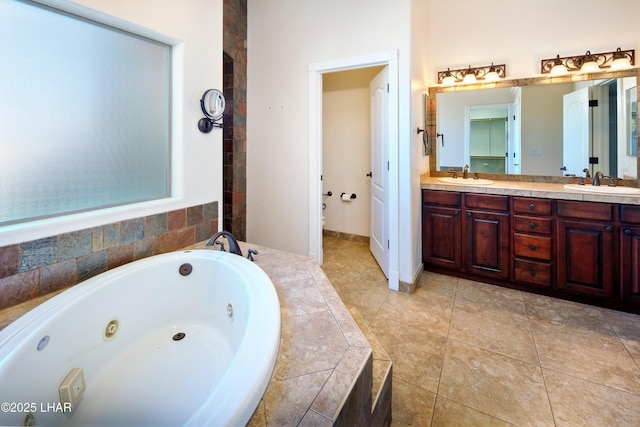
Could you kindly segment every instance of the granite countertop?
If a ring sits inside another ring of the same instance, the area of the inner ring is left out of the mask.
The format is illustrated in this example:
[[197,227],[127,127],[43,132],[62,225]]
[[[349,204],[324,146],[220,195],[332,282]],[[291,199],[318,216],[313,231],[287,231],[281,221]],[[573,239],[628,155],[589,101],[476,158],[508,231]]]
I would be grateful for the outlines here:
[[[463,178],[459,178],[460,184],[451,184],[440,181],[439,177],[421,176],[421,189],[456,191],[490,194],[519,196],[526,197],[547,198],[567,200],[614,203],[640,205],[640,195],[624,195],[600,193],[596,193],[578,190],[565,189],[564,184],[552,183],[492,180],[495,182],[489,185],[465,185]],[[468,181],[473,184],[473,179],[469,177]],[[585,184],[588,186],[592,184]]]
[[[365,369],[365,365],[371,364],[372,349],[366,338],[319,266],[310,258],[304,256],[239,242],[244,254],[251,247],[260,253],[254,257],[255,263],[265,271],[275,285],[280,301],[282,322],[281,339],[276,365],[265,393],[248,426],[283,425],[297,425],[332,426],[353,390],[356,381]],[[54,295],[50,294],[0,311],[0,329]],[[200,242],[184,249],[215,249]]]

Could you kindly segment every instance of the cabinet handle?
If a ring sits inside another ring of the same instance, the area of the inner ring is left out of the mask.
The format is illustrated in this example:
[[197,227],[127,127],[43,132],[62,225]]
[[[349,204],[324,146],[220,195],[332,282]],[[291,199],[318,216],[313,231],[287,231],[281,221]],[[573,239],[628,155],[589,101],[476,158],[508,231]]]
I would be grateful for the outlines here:
[[535,203],[534,205],[533,203],[529,205],[529,209],[532,210],[536,209],[535,208]]
[[459,210],[455,210],[454,213],[454,215],[459,215],[460,210],[459,212]]
[[536,273],[535,272],[534,270],[530,270],[530,274],[533,278],[534,277]]
[[627,228],[628,229],[624,229],[624,234],[627,235],[631,235],[632,233],[631,229]]
[[472,213],[470,212],[466,212],[466,216],[469,217],[473,216],[472,215]]
[[613,228],[611,225],[609,225],[605,227],[604,230],[608,232],[611,232]]
[[536,246],[532,244],[531,246],[530,244],[530,248],[533,252],[536,248]]
[[529,227],[532,229],[534,229],[536,225],[536,224],[531,222],[530,224],[529,222]]

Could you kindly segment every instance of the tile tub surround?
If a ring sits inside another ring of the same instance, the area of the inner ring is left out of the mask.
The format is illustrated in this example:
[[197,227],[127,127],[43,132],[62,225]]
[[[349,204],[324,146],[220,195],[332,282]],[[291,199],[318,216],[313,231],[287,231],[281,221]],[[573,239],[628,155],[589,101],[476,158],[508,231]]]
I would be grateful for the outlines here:
[[[275,285],[280,300],[282,320],[282,332],[278,358],[269,385],[248,426],[257,427],[270,425],[291,426],[304,425],[323,426],[350,426],[354,425],[389,426],[391,421],[391,369],[390,361],[382,375],[383,381],[378,391],[372,392],[373,375],[374,365],[371,345],[321,269],[311,258],[240,242],[244,254],[250,247],[259,251],[254,260],[269,276]],[[42,297],[0,312],[0,328],[43,301],[47,297]],[[204,249],[203,241],[184,249]]]
[[74,231],[31,241],[0,247],[0,310],[36,298],[67,288],[105,271],[136,260],[153,255],[177,250],[205,239],[212,235],[218,228],[218,202],[212,202],[148,216],[130,219],[91,228]]
[[[640,205],[640,195],[622,195],[595,193],[566,189],[563,183],[553,183],[494,180],[494,184],[485,186],[480,186],[453,184],[448,184],[438,180],[439,177],[425,174],[421,178],[421,189],[453,191],[488,194],[507,195],[527,197],[546,198],[581,201]],[[481,174],[482,179],[485,174]],[[463,178],[458,178],[462,182]],[[472,178],[467,179],[472,182]],[[587,186],[592,184],[586,183]]]

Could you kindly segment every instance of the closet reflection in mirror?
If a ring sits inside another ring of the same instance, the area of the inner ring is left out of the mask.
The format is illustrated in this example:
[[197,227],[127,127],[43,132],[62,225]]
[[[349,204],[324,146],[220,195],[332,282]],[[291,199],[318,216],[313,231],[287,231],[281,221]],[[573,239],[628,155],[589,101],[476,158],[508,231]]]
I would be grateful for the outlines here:
[[596,172],[627,179],[637,179],[637,140],[635,136],[635,102],[629,98],[637,92],[636,76],[615,78],[609,74],[605,79],[574,81],[570,79],[557,83],[510,85],[506,82],[500,87],[473,90],[457,89],[451,91],[436,88],[436,130],[446,136],[446,144],[437,146],[438,170],[444,171],[469,165],[471,171],[477,172],[553,176],[584,176],[586,168],[591,176]]

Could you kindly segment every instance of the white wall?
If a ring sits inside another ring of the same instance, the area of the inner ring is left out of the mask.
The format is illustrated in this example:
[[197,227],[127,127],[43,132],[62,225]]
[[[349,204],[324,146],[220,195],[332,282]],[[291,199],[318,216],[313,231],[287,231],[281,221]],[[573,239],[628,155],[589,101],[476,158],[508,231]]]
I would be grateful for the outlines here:
[[177,66],[174,71],[175,96],[173,110],[177,122],[173,129],[173,158],[176,163],[176,172],[173,177],[175,197],[170,200],[143,203],[132,206],[108,209],[96,213],[76,215],[43,221],[34,224],[3,227],[0,231],[0,246],[118,221],[213,201],[219,201],[219,218],[222,218],[222,131],[216,128],[210,134],[203,134],[197,130],[197,122],[202,115],[199,104],[200,97],[207,88],[222,88],[222,0],[190,0],[187,4],[170,0],[78,0],[74,3],[63,0],[45,0],[50,4],[73,8],[85,6],[117,18],[120,24],[141,26],[174,39],[177,44]]
[[[309,188],[308,178],[309,158],[309,64],[399,49],[400,141],[408,141],[410,108],[409,91],[409,0],[395,1],[391,8],[386,0],[371,0],[303,2],[295,0],[248,0],[247,168],[247,239],[253,242],[301,254],[309,254],[308,222]],[[410,174],[408,166],[405,170],[408,181]],[[404,155],[408,164],[410,157],[406,151]],[[407,198],[410,192],[405,185]]]
[[427,57],[429,62],[429,80],[434,86],[438,71],[475,66],[488,65],[492,62],[507,65],[507,78],[531,77],[540,73],[540,60],[560,56],[583,54],[588,50],[592,52],[614,51],[617,47],[640,50],[640,32],[637,21],[640,11],[640,2],[633,0],[591,0],[587,2],[580,0],[489,0],[485,1],[469,0],[459,0],[454,4],[436,0],[428,0],[430,9],[425,24],[429,29]]
[[[369,83],[382,68],[372,67],[333,73],[323,74],[323,121],[322,126],[323,170],[322,191],[325,195],[329,190],[334,195],[322,197],[326,207],[323,212],[326,222],[324,229],[363,236],[370,236],[370,179],[366,175],[371,169],[370,148],[370,96]],[[346,202],[339,197],[342,192],[357,194],[356,199]]]
[[[460,0],[455,5],[437,0],[399,0],[392,3],[381,0],[302,2],[294,0],[248,0],[248,75],[247,234],[250,241],[302,254],[308,252],[308,64],[399,49],[400,96],[399,139],[399,265],[401,281],[411,282],[420,264],[420,174],[428,170],[428,157],[422,156],[420,139],[415,128],[423,125],[421,96],[436,79],[437,70],[506,62],[508,78],[535,76],[539,73],[541,59],[562,55],[613,50],[617,47],[639,50],[640,44],[636,22],[640,10],[640,2],[633,0],[617,0],[614,8],[609,0],[593,0],[586,8],[582,0],[553,1],[549,0],[490,0],[486,1]],[[575,22],[594,24],[584,31],[576,31]],[[293,201],[288,194],[298,194]]]

